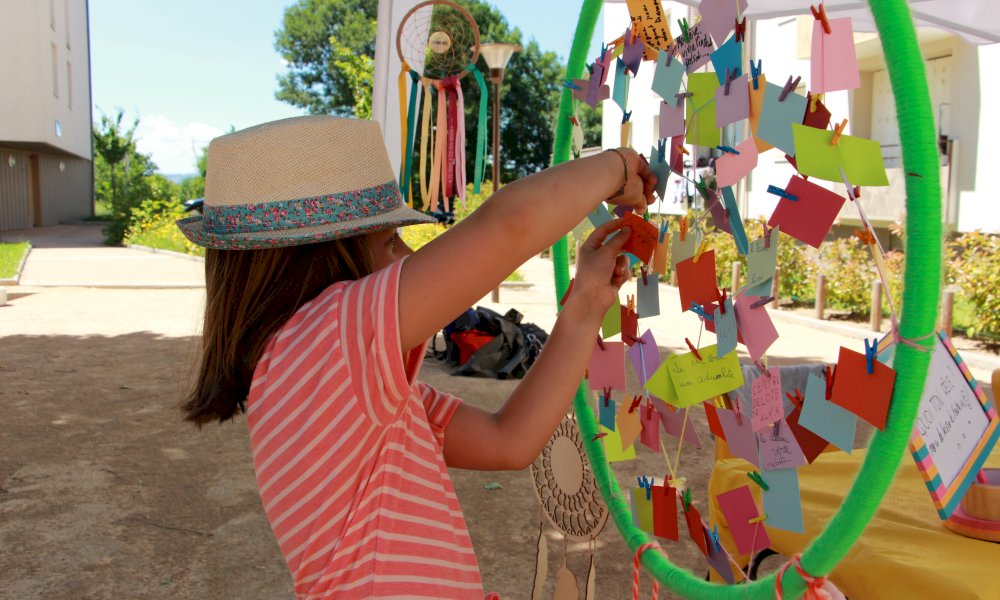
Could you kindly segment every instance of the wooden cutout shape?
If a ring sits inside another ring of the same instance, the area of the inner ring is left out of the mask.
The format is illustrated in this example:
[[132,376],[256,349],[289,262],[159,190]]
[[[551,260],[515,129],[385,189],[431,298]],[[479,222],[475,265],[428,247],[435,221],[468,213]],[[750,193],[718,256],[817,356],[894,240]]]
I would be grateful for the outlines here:
[[569,569],[565,561],[557,573],[553,598],[556,600],[578,600],[579,596],[579,590],[575,575]]

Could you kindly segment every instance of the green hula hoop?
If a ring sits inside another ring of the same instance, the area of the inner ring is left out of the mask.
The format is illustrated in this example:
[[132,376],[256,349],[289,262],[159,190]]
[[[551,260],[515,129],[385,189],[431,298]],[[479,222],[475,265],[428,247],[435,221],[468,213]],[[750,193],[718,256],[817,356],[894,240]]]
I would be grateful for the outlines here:
[[[869,0],[880,37],[895,98],[898,118],[905,173],[916,174],[906,177],[906,224],[908,239],[900,336],[928,349],[934,339],[923,337],[935,331],[941,283],[941,202],[937,150],[929,92],[912,18],[904,0]],[[874,515],[897,470],[910,436],[929,365],[930,354],[902,344],[897,347],[894,364],[898,374],[886,430],[874,434],[864,462],[844,502],[823,531],[805,550],[801,560],[804,570],[815,576],[827,575],[848,552]],[[623,500],[600,443],[592,439],[598,428],[583,384],[574,399],[578,423],[595,477],[616,525],[633,552],[652,539],[633,525],[629,505]],[[732,586],[710,583],[677,566],[661,552],[645,552],[641,563],[662,583],[681,596],[693,599],[740,598],[769,598],[774,595],[774,574],[747,585]],[[568,63],[566,79],[580,78],[603,0],[584,0]],[[553,165],[568,161],[570,154],[572,91],[563,89],[553,151]],[[553,247],[553,253],[557,300],[563,296],[569,284],[567,241],[564,236]],[[804,590],[804,582],[794,569],[788,570],[782,582],[788,597],[799,597]]]

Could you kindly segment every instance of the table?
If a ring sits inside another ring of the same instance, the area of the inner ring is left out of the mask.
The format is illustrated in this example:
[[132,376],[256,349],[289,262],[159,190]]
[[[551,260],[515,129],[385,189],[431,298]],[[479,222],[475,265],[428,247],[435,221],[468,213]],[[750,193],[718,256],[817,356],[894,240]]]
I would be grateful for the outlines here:
[[[963,537],[944,528],[911,455],[907,451],[894,481],[869,525],[852,549],[831,573],[830,579],[851,599],[945,598],[951,600],[1000,598],[1000,544]],[[865,456],[865,450],[855,450],[851,455],[841,451],[823,453],[812,465],[798,469],[805,533],[799,534],[767,527],[773,549],[787,557],[802,552],[810,540],[817,536],[843,500]],[[749,483],[758,505],[762,506],[759,488],[745,475],[756,468],[741,459],[727,459],[716,462],[709,484],[709,522],[719,526],[720,540],[740,563],[746,566],[750,557],[735,553],[735,545],[717,501],[719,494]],[[999,444],[985,464],[989,467],[1000,467],[1000,448]]]

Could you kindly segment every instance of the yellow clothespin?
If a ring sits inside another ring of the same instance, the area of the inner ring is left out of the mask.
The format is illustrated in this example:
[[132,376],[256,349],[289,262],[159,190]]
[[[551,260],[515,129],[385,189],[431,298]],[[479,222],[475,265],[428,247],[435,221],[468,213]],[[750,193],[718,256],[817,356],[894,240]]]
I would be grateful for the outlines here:
[[766,514],[763,514],[759,516],[748,520],[748,524],[763,523],[767,518]]
[[824,94],[810,93],[810,106],[809,110],[812,114],[812,112],[816,112],[817,108],[817,103],[818,101],[822,102],[824,98]]
[[835,126],[835,131],[830,143],[833,145],[837,145],[842,134],[849,120],[845,118],[841,124]]
[[685,241],[688,229],[688,224],[687,217],[680,217],[679,224],[679,229],[680,241]]
[[696,263],[699,261],[700,257],[708,248],[708,240],[702,240],[702,241],[697,250],[693,258],[693,262]]

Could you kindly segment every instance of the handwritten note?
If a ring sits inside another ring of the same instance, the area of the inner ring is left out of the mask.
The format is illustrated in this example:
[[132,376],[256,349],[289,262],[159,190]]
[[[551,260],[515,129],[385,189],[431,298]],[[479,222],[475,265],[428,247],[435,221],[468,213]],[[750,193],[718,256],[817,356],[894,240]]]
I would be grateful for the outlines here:
[[771,471],[781,469],[788,469],[806,465],[807,461],[792,431],[783,419],[757,433],[760,456],[760,465],[763,470]]
[[724,303],[725,313],[719,307],[715,308],[713,321],[717,338],[717,351],[720,356],[724,356],[732,352],[736,349],[738,338],[738,330],[736,320],[735,311],[731,299],[727,298]]
[[768,371],[755,379],[752,383],[751,408],[751,416],[754,432],[759,431],[770,426],[775,422],[783,419],[784,413],[781,393],[781,377],[780,370],[776,367],[770,367]]
[[651,86],[652,91],[660,96],[665,102],[674,107],[678,106],[679,102],[675,95],[679,92],[685,70],[683,62],[665,50],[659,50],[654,69],[653,80]]
[[678,406],[678,399],[675,387],[670,375],[667,363],[664,361],[659,365],[654,373],[649,378],[643,387],[657,398],[671,405]]
[[[684,60],[685,67],[688,73],[692,73],[709,62],[714,46],[710,34],[702,28],[701,24],[697,24],[689,28],[687,38],[677,37],[677,46]],[[714,74],[708,73],[714,78]]]
[[629,227],[631,231],[628,239],[623,247],[623,251],[631,253],[644,263],[650,264],[657,241],[659,231],[657,227],[634,213],[630,212],[623,217],[625,226]]
[[692,353],[669,356],[663,363],[668,370],[677,395],[675,406],[684,408],[738,388],[743,385],[744,380],[736,353],[731,353],[723,357],[716,356],[717,347],[713,345],[699,349],[700,360]]
[[820,246],[830,230],[846,199],[842,196],[794,174],[786,186],[784,191],[797,197],[796,201],[781,197],[768,223],[771,227],[780,226],[782,232],[816,248]]
[[624,361],[625,344],[621,342],[603,342],[604,349],[595,343],[587,368],[589,382],[591,390],[602,390],[608,388],[616,390],[626,390]]
[[860,88],[860,75],[857,62],[851,17],[837,19],[827,19],[832,33],[826,34],[820,21],[814,20],[811,49],[811,90],[815,93],[823,93]]
[[673,44],[673,38],[670,32],[668,16],[664,14],[660,0],[627,0],[627,4],[632,23],[631,27],[642,39],[645,44],[644,60],[653,60],[657,59],[657,49],[666,50]]
[[769,246],[762,237],[750,243],[747,258],[747,286],[752,287],[771,280],[777,265],[777,253],[779,242],[779,227],[774,227],[768,239]]

